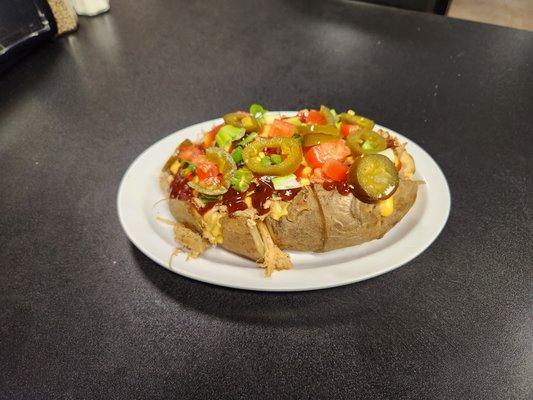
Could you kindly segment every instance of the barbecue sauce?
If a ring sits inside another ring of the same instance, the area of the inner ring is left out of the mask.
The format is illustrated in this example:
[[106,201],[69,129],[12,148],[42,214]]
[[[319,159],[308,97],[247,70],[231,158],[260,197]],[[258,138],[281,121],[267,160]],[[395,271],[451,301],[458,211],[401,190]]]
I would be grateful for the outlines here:
[[338,193],[344,196],[345,196],[351,193],[351,188],[347,181],[327,181],[323,182],[323,188],[328,191],[330,191],[335,189],[339,192]]
[[188,201],[193,197],[193,190],[188,184],[189,180],[185,177],[183,177],[178,174],[176,174],[171,184],[170,189],[171,187],[170,197],[174,199],[175,198]]
[[193,189],[187,184],[189,180],[177,174],[171,184],[171,193],[169,197],[187,201],[202,215],[209,211],[216,205],[226,205],[229,216],[232,216],[235,212],[247,209],[245,198],[250,195],[253,207],[257,210],[259,215],[265,215],[269,210],[269,208],[265,208],[265,204],[275,195],[279,196],[284,201],[290,201],[298,194],[301,188],[297,188],[284,190],[275,190],[270,177],[264,176],[257,176],[257,183],[252,183],[246,192],[240,192],[231,187],[228,190],[218,201],[213,201],[209,202],[203,207],[199,207],[192,201],[193,195]]

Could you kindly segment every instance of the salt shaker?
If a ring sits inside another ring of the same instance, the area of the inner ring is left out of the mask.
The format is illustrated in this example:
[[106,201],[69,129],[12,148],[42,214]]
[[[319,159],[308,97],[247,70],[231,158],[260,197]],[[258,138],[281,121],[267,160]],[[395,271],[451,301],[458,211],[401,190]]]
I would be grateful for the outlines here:
[[110,6],[109,4],[109,0],[70,0],[75,10],[78,15],[93,16],[103,13],[109,10]]

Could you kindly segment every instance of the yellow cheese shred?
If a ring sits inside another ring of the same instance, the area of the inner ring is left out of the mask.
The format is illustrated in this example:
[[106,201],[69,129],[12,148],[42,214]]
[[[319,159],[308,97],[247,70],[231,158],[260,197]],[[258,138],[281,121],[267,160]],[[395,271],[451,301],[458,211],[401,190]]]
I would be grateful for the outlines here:
[[380,201],[379,204],[379,208],[381,216],[386,217],[390,216],[393,213],[394,209],[394,204],[393,197],[389,197],[388,199]]

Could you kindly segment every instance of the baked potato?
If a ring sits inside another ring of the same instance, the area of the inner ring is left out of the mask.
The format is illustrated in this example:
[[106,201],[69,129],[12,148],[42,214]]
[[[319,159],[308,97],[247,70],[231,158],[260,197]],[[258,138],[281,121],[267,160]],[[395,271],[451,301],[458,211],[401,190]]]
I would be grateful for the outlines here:
[[301,110],[296,117],[271,116],[259,105],[253,105],[249,113],[241,112],[224,115],[225,122],[205,134],[202,143],[183,142],[165,164],[160,177],[161,188],[169,198],[169,210],[177,221],[174,229],[176,242],[194,258],[210,246],[218,245],[234,253],[258,262],[269,276],[273,271],[291,268],[290,256],[282,250],[322,252],[360,244],[380,238],[401,220],[415,202],[419,183],[412,179],[415,169],[414,160],[407,152],[404,145],[386,131],[373,131],[373,122],[350,111],[339,115],[323,106],[318,110]]

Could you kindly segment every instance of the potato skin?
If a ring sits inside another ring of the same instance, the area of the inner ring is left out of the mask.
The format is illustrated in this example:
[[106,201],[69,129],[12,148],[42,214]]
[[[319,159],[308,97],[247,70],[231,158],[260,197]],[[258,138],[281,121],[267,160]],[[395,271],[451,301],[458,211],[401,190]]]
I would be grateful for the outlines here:
[[360,201],[352,195],[342,196],[335,190],[327,191],[320,185],[314,185],[314,190],[320,203],[324,218],[324,245],[321,251],[327,251],[357,245],[381,237],[393,227],[408,211],[416,199],[417,189],[417,182],[401,180],[398,188],[393,196],[394,202],[394,213],[388,217],[382,217],[379,210],[379,206],[374,204],[367,204]]
[[314,185],[314,190],[320,203],[324,218],[324,245],[320,251],[326,251],[360,244],[373,238],[373,233],[380,229],[380,219],[379,210],[373,205],[367,204],[360,201],[351,194],[344,196],[340,194],[335,190],[328,191],[324,189],[322,185]]
[[[352,195],[342,196],[336,190],[326,191],[320,184],[304,187],[289,205],[288,214],[276,221],[268,216],[265,221],[274,243],[282,249],[304,251],[323,252],[356,245],[381,237],[403,218],[416,200],[418,183],[414,181],[401,179],[397,190],[393,196],[394,202],[394,212],[388,217],[381,217],[378,205],[362,203]],[[263,257],[253,239],[245,216],[225,216],[220,219],[224,241],[220,246],[230,251],[255,261]],[[169,199],[169,209],[176,220],[196,232],[202,234],[201,217],[185,200]]]
[[377,238],[382,237],[404,217],[410,209],[416,200],[419,182],[408,180],[400,180],[400,185],[395,194],[392,196],[394,200],[394,212],[388,217],[382,217],[381,230],[381,234]]
[[319,203],[314,191],[311,187],[304,187],[294,198],[288,208],[288,214],[277,221],[269,217],[266,221],[267,225],[274,242],[282,249],[289,249],[301,251],[321,251],[324,245],[324,222]]
[[[225,216],[220,219],[222,230],[223,242],[220,246],[232,252],[256,261],[262,258],[262,254],[260,254],[252,238],[250,230],[247,224],[247,218],[240,216],[233,217]],[[201,220],[201,216],[185,201],[177,199],[169,199],[169,208],[171,213],[176,220],[188,228],[202,234]]]
[[169,199],[169,209],[171,213],[177,221],[182,224],[188,228],[198,232],[198,233],[202,233],[202,229],[200,223],[201,216],[189,205],[186,201],[177,199]]
[[240,216],[230,217],[225,215],[220,221],[222,228],[223,243],[220,246],[232,252],[253,260],[257,261],[263,258],[263,254],[260,254],[252,238],[250,228],[247,223],[247,218]]

